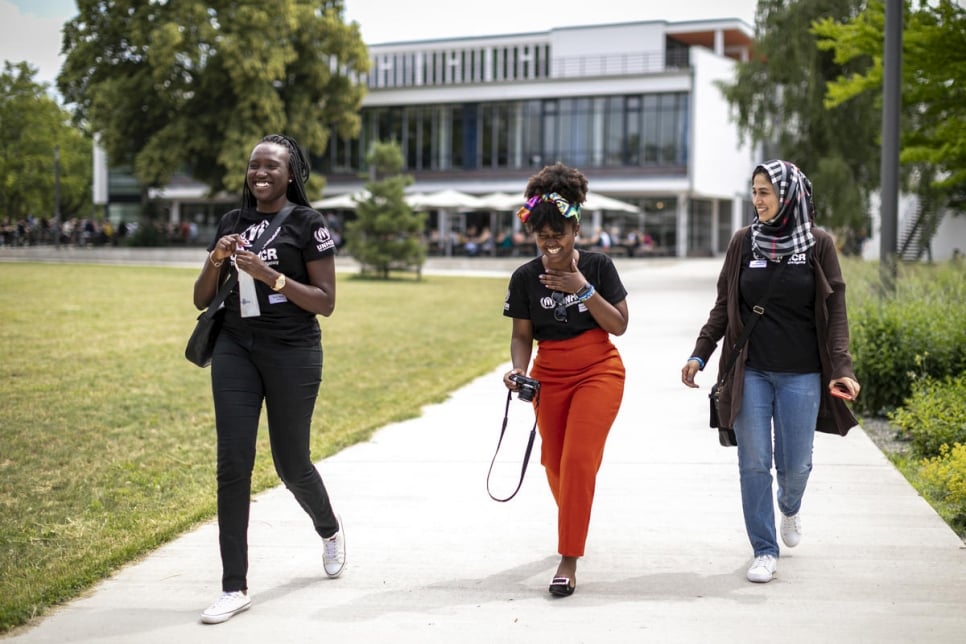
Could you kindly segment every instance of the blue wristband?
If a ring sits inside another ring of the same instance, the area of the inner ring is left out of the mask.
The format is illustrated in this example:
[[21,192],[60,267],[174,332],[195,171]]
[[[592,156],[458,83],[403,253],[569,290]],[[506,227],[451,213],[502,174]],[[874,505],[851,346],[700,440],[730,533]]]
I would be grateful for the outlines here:
[[596,290],[594,286],[588,283],[586,287],[577,293],[577,301],[581,303],[585,302],[591,298],[595,294]]
[[687,360],[694,360],[698,362],[700,367],[700,370],[703,370],[705,366],[705,362],[700,358],[696,356],[692,356]]

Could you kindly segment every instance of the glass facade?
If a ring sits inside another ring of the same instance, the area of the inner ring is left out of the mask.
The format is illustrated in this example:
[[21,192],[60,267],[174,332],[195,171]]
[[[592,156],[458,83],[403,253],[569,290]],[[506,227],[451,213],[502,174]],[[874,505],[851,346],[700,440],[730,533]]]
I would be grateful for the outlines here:
[[363,109],[361,134],[357,139],[347,140],[332,136],[328,149],[319,162],[322,173],[356,173],[365,171],[365,151],[375,141],[397,141],[402,149],[407,171],[436,171],[537,168],[556,160],[578,167],[683,167],[687,165],[689,108],[689,97],[686,92],[619,96],[581,97],[538,100],[372,108]]

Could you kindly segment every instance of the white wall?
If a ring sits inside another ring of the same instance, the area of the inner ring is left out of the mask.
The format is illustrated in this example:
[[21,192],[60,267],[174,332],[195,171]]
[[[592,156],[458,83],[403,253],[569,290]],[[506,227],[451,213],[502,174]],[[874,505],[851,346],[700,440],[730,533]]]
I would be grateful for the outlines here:
[[578,56],[588,56],[604,54],[631,54],[635,53],[665,51],[665,31],[667,24],[663,22],[645,22],[624,24],[553,29],[551,33],[551,41],[554,58]]
[[[955,250],[966,253],[966,214],[953,215],[951,212],[944,217],[931,243],[932,257],[933,261],[943,261],[951,259]],[[870,197],[872,237],[863,244],[862,257],[867,260],[876,260],[880,259],[881,235],[881,203],[879,194],[875,193]],[[899,195],[897,230],[900,244],[907,219],[915,214],[917,201],[914,195]],[[928,258],[924,253],[923,260]]]
[[735,61],[719,58],[708,50],[700,47],[693,47],[690,52],[693,74],[692,115],[692,145],[690,161],[693,191],[698,196],[728,199],[747,196],[749,189],[754,163],[750,146],[740,144],[736,124],[731,121],[729,107],[720,90],[713,84],[717,81],[734,79]]

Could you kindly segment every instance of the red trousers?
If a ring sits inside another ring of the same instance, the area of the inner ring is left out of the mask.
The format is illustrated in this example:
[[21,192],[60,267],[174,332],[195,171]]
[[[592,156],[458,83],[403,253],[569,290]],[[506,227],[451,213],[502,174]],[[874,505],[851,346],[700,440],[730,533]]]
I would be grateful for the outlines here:
[[550,488],[558,507],[558,552],[563,556],[583,556],[588,531],[597,473],[601,464],[606,438],[619,410],[624,389],[625,369],[620,356],[605,330],[595,329],[568,340],[540,342],[530,375],[541,382],[537,415],[542,444],[541,461],[545,468]]

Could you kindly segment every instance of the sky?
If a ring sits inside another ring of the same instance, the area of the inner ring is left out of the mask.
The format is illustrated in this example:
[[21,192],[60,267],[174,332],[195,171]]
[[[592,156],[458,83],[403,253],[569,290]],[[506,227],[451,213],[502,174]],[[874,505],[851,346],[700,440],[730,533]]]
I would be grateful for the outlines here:
[[[555,27],[653,20],[680,21],[738,17],[753,26],[756,0],[602,0],[593,3],[586,0],[489,0],[472,6],[450,0],[407,0],[398,4],[392,0],[345,0],[346,20],[359,23],[363,41],[371,44],[443,38],[547,31]],[[53,85],[63,60],[60,55],[62,24],[77,14],[75,0],[0,0],[0,60],[19,62],[25,60],[39,70],[34,80]]]

